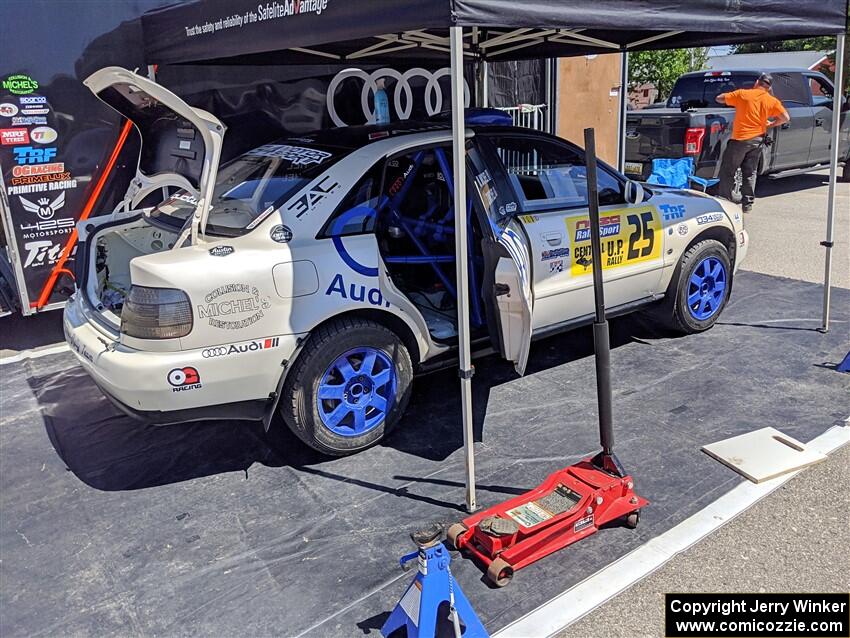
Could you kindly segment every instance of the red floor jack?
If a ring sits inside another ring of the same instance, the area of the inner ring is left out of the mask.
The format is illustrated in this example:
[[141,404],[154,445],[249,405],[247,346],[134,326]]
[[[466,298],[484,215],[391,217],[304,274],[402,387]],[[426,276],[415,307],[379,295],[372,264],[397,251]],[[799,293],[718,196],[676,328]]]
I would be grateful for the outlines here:
[[632,477],[627,475],[613,452],[613,433],[611,398],[609,329],[605,314],[601,261],[596,158],[593,129],[585,129],[587,180],[591,226],[593,277],[596,311],[593,328],[599,413],[601,452],[552,474],[539,486],[524,494],[471,516],[449,527],[448,536],[455,548],[471,555],[486,566],[488,580],[500,587],[510,582],[514,572],[554,552],[594,533],[603,525],[622,518],[627,526],[634,528],[639,521],[640,509],[649,503],[634,493]]

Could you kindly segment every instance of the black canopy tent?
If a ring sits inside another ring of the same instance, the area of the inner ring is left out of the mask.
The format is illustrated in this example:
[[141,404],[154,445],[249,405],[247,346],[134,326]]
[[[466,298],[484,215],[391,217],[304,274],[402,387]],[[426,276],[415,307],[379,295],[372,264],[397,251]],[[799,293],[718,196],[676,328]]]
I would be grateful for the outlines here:
[[[835,86],[842,86],[844,35],[847,29],[847,0],[693,0],[686,2],[663,0],[394,0],[199,0],[154,10],[141,18],[148,64],[312,64],[330,61],[355,65],[386,60],[388,54],[398,66],[449,59],[451,71],[454,190],[454,210],[463,210],[467,183],[464,168],[464,64],[528,58],[553,57],[777,40],[820,35],[838,35]],[[471,395],[471,364],[468,311],[467,232],[465,215],[455,217],[459,355],[464,443],[467,472],[466,507],[471,511],[476,508]],[[827,224],[823,330],[828,329],[832,238],[837,172],[841,94],[836,90],[833,107],[831,159]],[[621,89],[620,141],[624,131],[625,88]]]

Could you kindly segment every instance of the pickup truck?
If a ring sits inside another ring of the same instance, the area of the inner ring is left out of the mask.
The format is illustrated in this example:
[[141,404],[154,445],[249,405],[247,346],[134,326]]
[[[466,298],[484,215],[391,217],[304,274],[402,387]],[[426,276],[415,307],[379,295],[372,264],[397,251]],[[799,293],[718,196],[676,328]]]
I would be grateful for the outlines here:
[[[652,159],[694,157],[695,175],[705,178],[718,178],[721,157],[731,133],[735,110],[715,102],[717,94],[750,87],[762,72],[770,72],[773,77],[773,92],[783,103],[791,118],[790,122],[769,131],[758,171],[759,176],[801,172],[829,165],[833,95],[833,85],[824,74],[803,69],[710,70],[684,74],[676,81],[665,108],[654,108],[629,112],[627,116],[625,174],[646,180],[652,171]],[[844,113],[842,117],[839,156],[844,165],[842,179],[850,180],[850,122]],[[733,199],[740,200],[738,177]],[[844,97],[842,111],[847,111],[847,101]]]

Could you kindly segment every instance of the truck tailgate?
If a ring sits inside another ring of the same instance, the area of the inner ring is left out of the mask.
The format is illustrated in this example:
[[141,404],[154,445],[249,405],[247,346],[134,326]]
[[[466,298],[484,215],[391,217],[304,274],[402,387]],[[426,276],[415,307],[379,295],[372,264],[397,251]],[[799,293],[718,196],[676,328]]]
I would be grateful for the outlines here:
[[684,145],[685,133],[691,122],[691,114],[675,109],[653,109],[644,113],[636,112],[627,114],[626,139],[626,173],[646,178],[651,172],[651,160],[657,158],[679,158],[684,156]]

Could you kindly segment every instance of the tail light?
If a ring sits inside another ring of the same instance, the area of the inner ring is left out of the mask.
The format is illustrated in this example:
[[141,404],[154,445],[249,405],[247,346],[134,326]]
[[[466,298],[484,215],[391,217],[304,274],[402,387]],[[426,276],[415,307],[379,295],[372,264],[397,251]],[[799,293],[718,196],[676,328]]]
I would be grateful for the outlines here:
[[685,135],[685,144],[684,153],[687,155],[699,155],[702,149],[703,141],[706,132],[704,127],[693,127],[687,129]]
[[175,289],[131,285],[121,312],[121,332],[129,336],[144,339],[162,339],[183,337],[191,332],[193,325],[193,318],[189,299],[185,292]]

